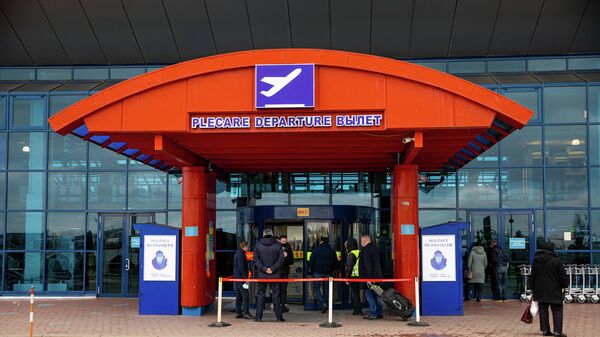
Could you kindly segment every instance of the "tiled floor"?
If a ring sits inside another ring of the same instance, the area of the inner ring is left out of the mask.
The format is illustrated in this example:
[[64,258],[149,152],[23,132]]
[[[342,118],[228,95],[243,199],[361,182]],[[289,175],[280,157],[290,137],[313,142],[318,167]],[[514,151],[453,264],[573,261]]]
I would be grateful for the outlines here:
[[[34,332],[34,336],[115,336],[217,336],[221,337],[260,336],[301,337],[344,336],[386,337],[471,336],[540,336],[537,318],[534,324],[527,325],[519,321],[525,305],[517,301],[497,302],[466,303],[464,317],[423,317],[423,321],[429,323],[430,327],[410,327],[388,314],[383,320],[367,321],[346,312],[334,312],[334,320],[342,324],[342,328],[332,329],[319,328],[318,323],[326,321],[328,315],[313,311],[305,311],[299,306],[292,306],[292,311],[285,315],[286,323],[274,323],[274,315],[268,310],[263,323],[237,319],[229,312],[223,312],[224,321],[231,323],[231,327],[221,328],[208,328],[207,325],[217,320],[214,311],[203,317],[159,316],[140,316],[137,312],[137,299],[102,299],[60,300],[38,299],[36,303]],[[571,337],[579,336],[584,337],[600,336],[600,304],[571,304],[565,306],[565,333]],[[29,317],[28,300],[14,301],[0,298],[0,336],[28,336],[28,321]]]

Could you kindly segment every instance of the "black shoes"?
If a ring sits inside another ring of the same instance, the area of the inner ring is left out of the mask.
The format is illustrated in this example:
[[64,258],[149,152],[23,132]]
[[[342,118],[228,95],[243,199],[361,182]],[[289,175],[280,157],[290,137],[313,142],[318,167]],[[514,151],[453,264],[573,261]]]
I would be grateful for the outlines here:
[[289,312],[289,309],[287,305],[286,305],[282,307],[282,312],[285,312],[283,313]]
[[553,333],[549,331],[545,331],[547,332],[543,332],[543,336],[554,336],[554,333]]
[[245,318],[244,317],[244,315],[242,314],[238,314],[234,317],[237,319]]
[[353,312],[352,315],[354,316],[358,316],[358,315],[362,316],[364,314],[361,312]]
[[327,306],[323,306],[325,307],[322,307],[321,313],[326,313],[328,311],[328,307]]
[[375,320],[379,318],[376,316],[364,316],[363,319],[370,320]]
[[567,335],[562,333],[555,333],[554,336],[557,337],[567,337]]
[[383,315],[377,315],[377,319],[383,319]]
[[253,319],[254,317],[254,316],[248,313],[246,314],[244,314],[243,317],[245,319]]
[[279,319],[278,318],[277,322],[285,322],[285,319],[283,318]]

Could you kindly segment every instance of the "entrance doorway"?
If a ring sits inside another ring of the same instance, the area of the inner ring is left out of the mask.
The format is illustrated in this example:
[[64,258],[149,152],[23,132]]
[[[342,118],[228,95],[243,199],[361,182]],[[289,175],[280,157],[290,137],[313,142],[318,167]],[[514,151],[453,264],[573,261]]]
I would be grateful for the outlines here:
[[[520,265],[531,263],[535,249],[534,211],[528,210],[520,210],[514,211],[503,210],[499,211],[468,211],[468,217],[470,224],[468,238],[468,247],[471,248],[475,243],[479,242],[483,244],[489,260],[490,252],[489,245],[490,241],[495,240],[508,256],[509,264],[507,279],[507,298],[518,298],[524,289],[523,279],[520,273]],[[493,297],[493,270],[488,266],[484,288],[484,297],[489,298]],[[470,251],[465,251],[464,256],[465,264]]]
[[99,249],[99,263],[101,270],[99,270],[98,291],[98,296],[138,296],[139,288],[139,232],[132,227],[138,223],[154,223],[154,213],[105,213],[99,215],[98,243]]

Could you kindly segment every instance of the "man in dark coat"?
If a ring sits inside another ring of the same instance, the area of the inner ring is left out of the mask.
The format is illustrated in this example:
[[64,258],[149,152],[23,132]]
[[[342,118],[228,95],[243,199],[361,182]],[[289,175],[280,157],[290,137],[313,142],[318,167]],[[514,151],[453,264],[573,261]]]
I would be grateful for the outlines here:
[[[361,238],[361,243],[362,249],[359,256],[359,278],[378,279],[383,278],[383,275],[381,267],[379,250],[371,240],[370,235],[363,235]],[[371,320],[383,318],[383,305],[380,298],[369,288],[370,283],[360,285],[364,288],[365,296],[369,305],[370,315],[362,318]]]
[[509,263],[508,257],[502,248],[498,244],[496,240],[490,240],[490,257],[489,262],[491,266],[492,272],[492,276],[495,280],[495,290],[494,292],[495,300],[499,300],[504,301],[506,298],[506,287],[507,281],[508,261]]
[[[236,308],[236,318],[244,318],[249,319],[253,318],[249,311],[249,295],[247,282],[235,282],[234,286],[236,293],[235,310]],[[240,248],[234,253],[233,268],[233,278],[248,278],[249,269],[246,257],[246,253],[248,250],[248,242],[242,241],[239,246]]]
[[[332,276],[337,267],[338,262],[336,253],[329,245],[329,241],[327,237],[321,237],[319,244],[313,250],[311,254],[309,264],[310,270],[314,278],[328,278]],[[327,302],[325,299],[328,295],[328,287],[326,282],[316,282],[314,285],[314,296],[318,301],[323,313],[327,311],[328,307]],[[324,287],[324,295],[320,288]]]
[[[257,270],[256,277],[259,279],[273,279],[280,278],[281,268],[284,262],[284,256],[282,246],[274,239],[272,229],[265,229],[263,232],[263,237],[256,243],[253,260]],[[256,317],[255,318],[256,321],[262,321],[267,283],[260,282],[257,285]],[[280,287],[279,283],[268,283],[271,286],[274,309],[277,321],[283,322],[282,310],[280,300]]]
[[[281,235],[279,241],[282,247],[284,255],[284,262],[281,269],[281,278],[288,278],[290,271],[290,266],[294,264],[294,257],[293,252],[291,246],[288,242],[288,239],[286,235]],[[280,283],[280,289],[282,312],[288,312],[289,308],[287,306],[287,290],[288,282]]]
[[[539,307],[540,329],[545,336],[554,336],[567,337],[562,333],[563,327],[563,294],[562,289],[569,287],[569,278],[566,273],[564,266],[554,251],[554,244],[550,242],[546,242],[540,246],[540,250],[535,253],[534,261],[532,265],[531,275],[529,279],[529,287],[532,291],[533,295],[533,300],[538,302]],[[548,307],[551,307],[553,319],[554,333],[550,331]]]

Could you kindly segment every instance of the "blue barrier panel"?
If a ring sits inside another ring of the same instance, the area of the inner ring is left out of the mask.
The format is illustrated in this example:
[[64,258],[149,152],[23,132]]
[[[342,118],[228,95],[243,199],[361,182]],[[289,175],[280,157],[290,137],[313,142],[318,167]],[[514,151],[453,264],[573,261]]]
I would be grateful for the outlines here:
[[154,224],[137,224],[133,227],[140,232],[140,263],[139,286],[139,315],[180,315],[180,229],[164,225]]
[[421,311],[423,315],[451,316],[452,315],[464,315],[463,295],[462,250],[462,244],[461,231],[468,229],[468,224],[460,222],[451,222],[421,229],[420,233],[421,245],[421,290],[422,294]]

